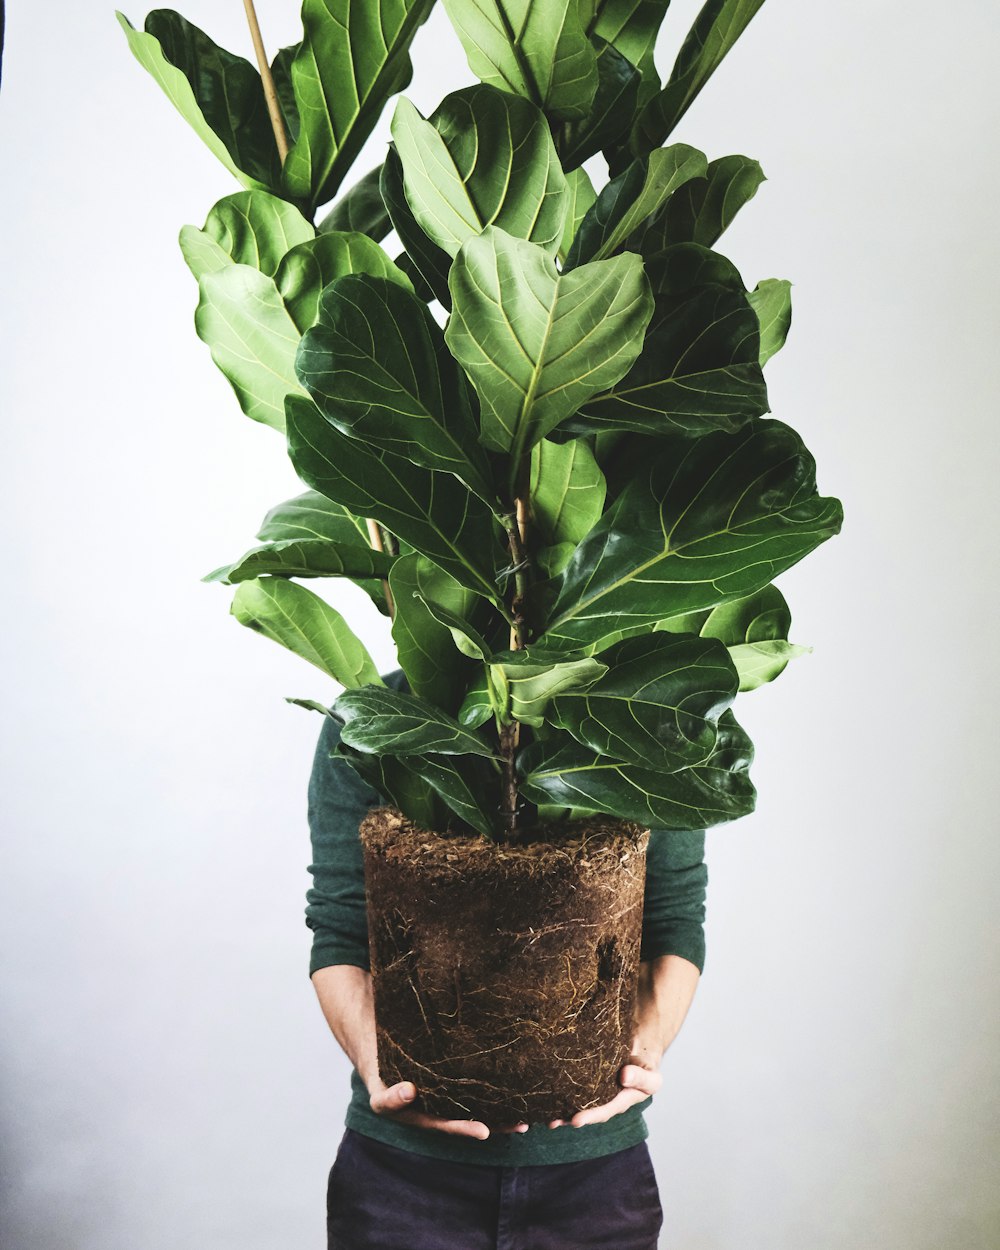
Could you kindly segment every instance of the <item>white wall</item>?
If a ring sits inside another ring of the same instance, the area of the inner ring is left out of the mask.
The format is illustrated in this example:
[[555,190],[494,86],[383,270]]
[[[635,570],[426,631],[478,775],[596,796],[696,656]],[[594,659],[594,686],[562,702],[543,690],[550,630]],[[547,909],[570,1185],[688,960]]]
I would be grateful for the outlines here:
[[[341,1132],[347,1073],[307,982],[305,786],[320,719],[283,702],[283,695],[331,697],[320,673],[235,624],[225,590],[199,577],[247,548],[266,507],[300,490],[275,433],[246,421],[193,331],[194,288],[176,246],[177,230],[235,187],[130,58],[108,2],[11,6],[0,108],[5,276],[2,299],[6,666],[2,793],[7,844],[2,885],[4,1246],[14,1250],[320,1249],[326,1176]],[[981,0],[816,4],[771,0],[675,135],[715,156],[737,151],[759,158],[769,179],[723,241],[750,284],[770,275],[794,280],[795,321],[787,350],[768,367],[773,413],[798,428],[818,458],[820,488],[845,500],[845,530],[783,578],[799,640],[815,647],[774,686],[741,699],[740,714],[757,743],[758,812],[709,834],[708,954],[703,980],[648,1120],[667,1216],[663,1246],[680,1250],[988,1250],[1000,1237],[995,1169],[997,1012],[995,699],[997,691],[997,174],[996,7]],[[469,74],[440,12],[419,37],[413,99],[426,109]],[[184,12],[230,46],[247,49],[240,4],[191,0]],[[394,664],[387,634],[371,606],[349,587],[339,597],[385,667]],[[271,46],[295,32],[294,3],[260,0]],[[660,62],[666,65],[697,4],[674,0]]]

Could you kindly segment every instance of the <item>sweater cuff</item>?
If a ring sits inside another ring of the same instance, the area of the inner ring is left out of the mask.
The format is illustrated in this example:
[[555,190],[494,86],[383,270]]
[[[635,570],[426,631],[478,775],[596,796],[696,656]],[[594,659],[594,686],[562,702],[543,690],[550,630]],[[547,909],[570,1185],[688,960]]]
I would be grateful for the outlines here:
[[310,979],[314,972],[321,968],[341,964],[346,964],[359,967],[366,971],[370,971],[370,960],[367,948],[343,942],[336,939],[329,940],[317,939],[312,946],[309,965],[309,973]]
[[700,923],[679,923],[657,926],[655,934],[643,937],[640,952],[640,961],[649,961],[668,954],[676,954],[690,961],[702,972],[704,967],[706,949],[704,929]]

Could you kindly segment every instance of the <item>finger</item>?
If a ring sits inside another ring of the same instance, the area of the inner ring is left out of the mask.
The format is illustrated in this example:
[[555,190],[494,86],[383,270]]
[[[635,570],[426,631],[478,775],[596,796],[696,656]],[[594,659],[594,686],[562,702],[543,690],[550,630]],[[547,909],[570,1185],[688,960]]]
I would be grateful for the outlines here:
[[550,1121],[548,1125],[549,1129],[554,1129],[565,1125],[566,1121],[562,1119],[555,1119]]
[[589,1124],[605,1122],[614,1116],[645,1100],[650,1096],[635,1088],[622,1091],[606,1104],[579,1112],[574,1115],[570,1122],[573,1127],[581,1127]]
[[634,1064],[626,1064],[622,1069],[620,1075],[620,1083],[623,1088],[638,1089],[651,1096],[659,1091],[663,1080],[662,1073]]
[[412,1082],[402,1082],[377,1090],[370,1097],[371,1110],[377,1114],[395,1114],[404,1110],[411,1105],[416,1097],[416,1089]]
[[516,1124],[494,1128],[493,1131],[508,1134],[520,1134],[528,1131],[529,1127],[527,1123],[521,1122]]
[[490,1136],[490,1129],[485,1123],[468,1119],[451,1120],[438,1118],[427,1114],[410,1110],[395,1116],[398,1121],[419,1127],[439,1131],[445,1134],[484,1140]]

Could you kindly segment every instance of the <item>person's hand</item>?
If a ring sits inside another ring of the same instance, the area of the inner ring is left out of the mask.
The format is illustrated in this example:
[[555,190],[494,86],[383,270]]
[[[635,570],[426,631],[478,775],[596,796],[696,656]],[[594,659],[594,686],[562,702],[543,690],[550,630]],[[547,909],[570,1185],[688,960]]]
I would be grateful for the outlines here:
[[633,1043],[629,1062],[619,1070],[620,1091],[607,1103],[578,1112],[568,1121],[558,1119],[549,1122],[548,1128],[558,1128],[567,1123],[574,1127],[581,1127],[588,1124],[602,1123],[649,1098],[661,1088],[663,1078],[658,1068],[664,1052],[652,1039],[644,1039],[637,1033]]
[[[483,1140],[490,1136],[490,1129],[485,1123],[471,1119],[449,1119],[436,1117],[415,1109],[413,1105],[417,1095],[416,1087],[410,1082],[401,1082],[388,1087],[378,1076],[368,1082],[371,1109],[375,1114],[390,1116],[400,1122],[449,1134]],[[505,1133],[526,1132],[529,1126],[526,1122],[494,1130]]]

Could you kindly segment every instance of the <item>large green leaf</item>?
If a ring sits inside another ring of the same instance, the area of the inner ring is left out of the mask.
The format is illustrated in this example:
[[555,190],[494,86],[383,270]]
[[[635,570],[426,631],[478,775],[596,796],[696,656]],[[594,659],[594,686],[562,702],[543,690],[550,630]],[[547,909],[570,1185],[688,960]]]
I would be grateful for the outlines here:
[[[229,263],[245,264],[269,276],[274,276],[282,259],[291,248],[314,239],[315,230],[294,205],[265,191],[251,189],[226,196],[212,207],[200,232],[190,225],[182,228],[180,242],[186,261],[197,278]],[[216,244],[224,255],[213,252],[207,239]]]
[[638,118],[633,136],[633,146],[636,151],[650,150],[664,143],[697,95],[735,43],[762,4],[764,0],[708,0],[701,10],[685,40],[664,89],[650,100]]
[[531,508],[530,526],[535,533],[534,544],[540,564],[548,576],[560,572],[571,556],[576,544],[599,520],[603,512],[606,494],[605,478],[587,442],[581,439],[574,439],[561,444],[542,438],[531,450],[529,495]]
[[388,99],[408,84],[412,71],[408,50],[416,31],[430,11],[434,0],[313,0],[304,0],[301,13],[305,33],[291,66],[291,77],[300,116],[300,132],[286,159],[282,182],[291,197],[312,205],[324,203],[334,195],[374,127]]
[[480,396],[482,440],[489,448],[510,453],[512,466],[537,442],[593,395],[622,378],[638,354],[652,309],[652,297],[638,256],[626,255],[586,265],[561,276],[545,250],[489,226],[483,234],[464,243],[449,276],[454,310],[446,331],[447,344],[469,375]]
[[655,297],[655,308],[639,358],[626,376],[606,392],[597,396],[555,433],[554,438],[606,429],[621,429],[659,434],[672,428],[694,435],[714,429],[735,430],[751,418],[768,412],[767,390],[760,364],[759,322],[736,269],[726,259],[695,244],[678,244],[645,265]]
[[656,39],[670,0],[595,0],[594,12],[588,27],[589,32],[609,42],[633,64],[639,69],[642,77],[639,99],[643,104],[659,90],[660,84],[654,62],[654,51]]
[[596,753],[656,770],[671,771],[706,760],[715,746],[719,716],[731,705],[739,687],[736,672],[723,642],[690,634],[654,633],[625,639],[600,653],[607,671],[586,688],[571,689],[555,696],[547,719]]
[[427,121],[404,96],[398,102],[392,124],[393,141],[402,164],[406,199],[416,221],[431,241],[454,258],[463,243],[493,224],[520,238],[530,239],[554,255],[560,243],[568,204],[565,179],[544,117],[530,102],[483,85],[476,85],[449,95]]
[[397,756],[412,754],[471,754],[492,758],[496,752],[479,733],[468,729],[428,700],[381,686],[362,686],[341,694],[331,707],[334,713],[343,720],[342,741],[360,751]]
[[441,828],[442,808],[433,787],[415,772],[414,765],[426,758],[418,756],[396,757],[360,752],[339,740],[331,754],[332,758],[344,759],[385,800],[394,805],[410,819],[423,828],[435,830]]
[[711,248],[731,222],[740,208],[752,198],[765,178],[758,162],[742,155],[730,155],[710,162],[704,175],[690,180],[681,188],[628,239],[627,246],[650,258],[673,244],[692,242]]
[[569,119],[587,116],[598,85],[597,57],[581,22],[581,0],[443,0],[446,11],[465,49],[472,72],[485,83],[530,100],[553,118]]
[[542,643],[556,650],[584,646],[596,651],[622,637],[648,630],[661,619],[747,596],[768,583],[840,529],[843,510],[838,500],[817,495],[814,460],[793,429],[775,420],[756,418],[735,434],[713,433],[698,438],[666,437],[641,441],[634,475],[599,522],[582,541],[564,574]]
[[434,470],[455,474],[488,503],[494,500],[490,469],[478,438],[465,380],[445,345],[444,336],[424,304],[413,294],[394,282],[367,276],[347,276],[324,288],[317,323],[304,336],[295,362],[298,376],[326,418],[345,433]]
[[369,653],[338,612],[312,591],[282,577],[266,577],[243,582],[238,586],[233,598],[230,611],[241,624],[272,639],[317,667],[345,687],[363,686],[369,683],[381,684],[382,679]]
[[568,208],[563,235],[558,254],[560,261],[564,261],[582,221],[596,200],[596,192],[586,170],[581,167],[570,171],[566,177],[568,193]]
[[194,319],[198,336],[209,346],[214,361],[230,382],[246,416],[283,432],[285,396],[304,393],[295,376],[294,362],[300,334],[271,278],[248,265],[233,264],[202,276],[199,283],[200,298]]
[[412,691],[447,711],[456,711],[462,700],[470,668],[456,654],[451,632],[429,609],[428,602],[461,618],[472,615],[482,600],[421,554],[415,552],[395,559],[389,579],[395,610],[392,631],[399,663],[405,672]]
[[174,11],[159,8],[148,15],[144,31],[135,30],[121,12],[115,13],[137,60],[151,74],[180,113],[219,160],[247,187],[272,188],[279,184],[280,164],[259,74],[249,62],[216,45],[205,33]]
[[317,539],[288,539],[252,549],[234,562],[217,568],[201,579],[207,582],[238,583],[266,574],[285,577],[312,577],[345,576],[351,578],[387,577],[395,557],[351,544],[345,545]]
[[330,423],[308,397],[289,396],[286,413],[289,454],[296,472],[304,482],[359,516],[373,517],[448,572],[463,585],[499,605],[503,602],[494,577],[494,561],[502,556],[498,529],[488,508],[450,473],[434,471],[347,435]]
[[537,654],[531,646],[523,649],[498,652],[489,657],[489,669],[494,689],[502,693],[504,716],[535,727],[543,726],[551,700],[561,692],[587,686],[608,671],[603,661],[579,654]]
[[551,738],[531,744],[518,755],[521,793],[532,801],[605,813],[662,830],[686,830],[706,828],[747,815],[754,810],[756,792],[747,772],[754,756],[752,743],[729,710],[720,717],[715,748],[708,759],[669,774],[632,763],[623,763],[590,750],[558,731]]
[[564,169],[572,170],[603,149],[613,146],[630,131],[637,106],[641,84],[641,73],[613,44],[598,41],[599,84],[592,108],[581,120],[565,124],[557,134],[560,155]]
[[318,317],[320,296],[324,288],[337,279],[353,274],[366,274],[396,284],[408,292],[412,292],[412,284],[377,243],[362,233],[329,231],[295,247],[284,256],[275,277],[275,282],[288,310],[299,329],[304,332],[314,325]]
[[571,269],[585,262],[609,256],[624,245],[648,217],[656,213],[690,180],[703,178],[709,165],[703,152],[684,144],[676,144],[636,160],[621,174],[606,185],[581,223],[567,256],[566,268]]
[[754,290],[748,294],[748,299],[757,314],[760,327],[760,362],[762,366],[784,346],[791,323],[792,310],[790,289],[792,284],[786,280],[766,279],[758,283]]
[[498,831],[497,811],[488,798],[495,787],[495,780],[490,772],[490,764],[478,756],[462,755],[407,755],[402,759],[414,772],[431,786],[449,808],[475,830],[489,837]]
[[321,234],[328,231],[357,232],[365,234],[379,243],[390,232],[392,225],[380,191],[382,168],[380,164],[360,178],[333,206],[317,228]]

